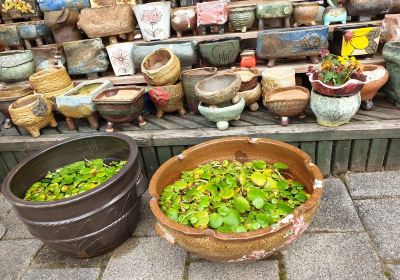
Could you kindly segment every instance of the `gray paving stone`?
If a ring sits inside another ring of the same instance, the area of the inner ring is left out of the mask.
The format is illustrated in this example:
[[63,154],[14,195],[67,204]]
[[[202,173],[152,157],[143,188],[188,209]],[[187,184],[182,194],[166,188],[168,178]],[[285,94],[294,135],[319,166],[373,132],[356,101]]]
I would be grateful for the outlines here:
[[150,194],[147,192],[142,196],[141,207],[140,216],[138,225],[133,235],[136,236],[155,236],[157,235],[155,231],[154,226],[156,222],[156,220],[150,208],[149,202],[151,198]]
[[400,241],[399,237],[400,229],[400,199],[382,199],[374,200],[361,200],[354,202],[358,210],[361,218],[366,228],[370,233],[371,237],[376,245],[381,256],[386,259],[400,260]]
[[393,280],[400,280],[400,264],[398,265],[388,265],[388,267],[391,273],[392,279]]
[[0,241],[0,271],[1,269],[0,278],[3,280],[14,279],[18,279],[22,271],[27,268],[29,264],[39,249],[43,245],[40,241],[32,239],[28,240],[20,240]]
[[3,236],[3,240],[24,239],[29,239],[34,238],[30,233],[28,229],[23,223],[17,216],[14,210],[12,208],[3,220],[3,223],[6,229],[6,233],[4,237]]
[[168,244],[168,242],[158,237],[143,237],[139,238],[132,238],[117,249],[114,252],[105,270],[103,280],[133,280],[135,279],[170,280],[182,279],[185,265],[186,253],[182,248]]
[[286,250],[281,253],[283,253],[287,276],[287,280],[313,280],[317,279],[330,280],[341,280],[346,279],[369,280],[386,279],[380,266],[378,257],[374,252],[366,233],[321,233],[317,234],[306,234]]
[[341,232],[348,231],[364,231],[363,227],[356,210],[344,184],[338,179],[328,179],[324,181],[324,193],[322,197],[320,207],[317,214],[309,228],[310,231],[329,231],[333,232],[337,231]]
[[191,280],[218,280],[222,279],[226,280],[247,279],[279,280],[279,270],[278,261],[270,261],[266,260],[250,263],[235,263],[227,264],[215,263],[211,263],[206,261],[196,262],[191,263],[188,271],[189,275],[188,279]]
[[59,280],[63,279],[84,280],[95,280],[99,277],[101,270],[98,268],[81,268],[77,269],[29,269],[24,275],[21,279],[24,280]]
[[4,197],[0,194],[0,221],[5,218],[5,217],[10,210],[11,210],[12,206],[11,204],[6,201]]
[[392,196],[400,196],[400,171],[388,171],[386,172],[360,173],[356,174],[349,174],[345,176],[346,183],[349,188],[350,193],[353,198],[357,199],[364,198]]

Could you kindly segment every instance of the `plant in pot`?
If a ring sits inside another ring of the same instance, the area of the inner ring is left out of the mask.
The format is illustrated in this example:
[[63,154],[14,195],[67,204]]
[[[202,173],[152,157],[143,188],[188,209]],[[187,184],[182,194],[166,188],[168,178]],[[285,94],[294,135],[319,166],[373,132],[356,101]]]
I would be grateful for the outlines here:
[[361,103],[361,96],[360,92],[364,86],[366,78],[362,72],[363,68],[362,64],[353,57],[349,58],[331,54],[326,50],[321,51],[322,61],[320,71],[310,66],[308,74],[312,89],[310,104],[312,110],[316,116],[319,124],[324,126],[335,127],[349,122],[351,117],[355,115],[359,108]]

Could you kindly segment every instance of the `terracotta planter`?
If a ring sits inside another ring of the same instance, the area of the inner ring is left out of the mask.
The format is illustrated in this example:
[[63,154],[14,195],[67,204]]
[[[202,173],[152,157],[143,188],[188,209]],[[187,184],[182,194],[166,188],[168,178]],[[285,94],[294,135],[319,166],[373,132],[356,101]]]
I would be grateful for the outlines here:
[[90,0],[90,4],[92,8],[97,8],[107,6],[111,6],[123,4],[129,4],[133,6],[137,3],[136,2],[135,0]]
[[104,81],[98,80],[96,81],[92,81],[84,82],[62,95],[58,96],[55,98],[57,110],[66,117],[67,126],[69,130],[76,130],[74,119],[87,118],[89,124],[92,129],[98,129],[99,127],[98,121],[95,112],[97,111],[95,106],[91,98],[101,91],[108,88],[112,88],[112,83],[109,81]]
[[277,29],[261,31],[257,37],[257,57],[263,59],[268,59],[268,67],[274,66],[277,58],[287,58],[299,56],[308,56],[314,64],[320,63],[318,58],[321,49],[326,49],[328,46],[328,27],[315,26],[313,27],[302,27],[294,29]]
[[278,88],[287,87],[292,87],[296,86],[295,75],[295,70],[292,68],[279,68],[277,69],[267,69],[262,72],[262,84],[263,94],[265,95],[269,93],[271,91]]
[[152,101],[157,108],[157,112],[156,114],[157,118],[161,118],[166,113],[171,113],[177,111],[182,115],[186,114],[186,110],[185,110],[183,101],[184,97],[183,87],[181,81],[178,84],[172,85],[153,87],[150,88],[149,94]]
[[384,0],[347,0],[343,2],[347,11],[350,16],[360,16],[370,20],[374,16],[381,14],[393,14],[400,13],[400,1]]
[[21,37],[24,41],[26,50],[27,49],[31,49],[32,48],[31,41],[35,42],[36,46],[40,47],[47,43],[47,44],[51,44],[52,43],[51,32],[49,28],[44,24],[44,21],[33,21],[35,22],[20,23],[18,26],[19,33]]
[[[143,173],[139,158],[139,152],[137,146],[132,138],[119,134],[111,135],[97,134],[89,136],[70,138],[31,155],[10,172],[4,181],[2,188],[2,194],[14,207],[17,213],[34,237],[43,241],[48,247],[73,257],[82,258],[88,258],[103,254],[116,248],[131,236],[135,229],[138,221],[140,210],[140,197],[147,188],[147,179]],[[92,159],[99,158],[104,159],[127,160],[126,165],[111,179],[91,190],[67,199],[51,202],[33,202],[23,200],[24,194],[31,184],[42,178],[49,171],[83,159],[83,158]]]
[[[174,157],[166,162],[157,170],[150,183],[149,191],[152,196],[150,203],[151,209],[157,220],[156,229],[158,233],[172,243],[180,245],[188,251],[208,260],[223,262],[230,262],[253,261],[265,258],[295,241],[304,231],[312,221],[317,211],[323,190],[323,177],[318,167],[312,163],[311,157],[297,148],[279,141],[258,138],[254,139],[243,137],[231,137],[206,142],[186,150],[180,156]],[[158,204],[158,200],[164,188],[179,178],[182,171],[193,169],[199,165],[213,160],[236,160],[241,161],[264,160],[269,163],[280,162],[286,163],[290,168],[288,172],[290,176],[304,185],[306,190],[311,196],[309,200],[294,210],[294,213],[273,226],[253,232],[226,234],[209,229],[196,229],[176,223],[163,214]]]
[[381,41],[384,42],[396,41],[400,40],[400,14],[386,14],[384,19],[382,23],[381,36]]
[[364,65],[363,69],[363,73],[366,77],[366,83],[361,91],[361,98],[362,102],[361,107],[364,110],[372,110],[374,106],[372,99],[376,96],[379,90],[385,85],[389,78],[389,74],[387,70],[383,66],[377,65]]
[[243,91],[240,91],[238,92],[239,96],[243,97],[245,101],[245,105],[248,106],[249,110],[252,111],[257,111],[259,108],[258,101],[262,94],[262,92],[260,84],[258,84],[252,89],[247,90]]
[[[134,29],[136,25],[136,21],[133,14],[131,5],[127,4],[123,5],[117,5],[98,8],[93,8],[83,9],[80,13],[79,20],[77,24],[78,28],[83,30],[89,38],[105,37],[109,37],[110,44],[114,44],[118,42],[117,35],[127,35],[129,40],[133,40],[134,36]],[[103,24],[99,24],[99,22],[103,22]]]
[[24,49],[23,45],[23,41],[19,33],[18,26],[18,24],[0,24],[0,41],[5,50],[9,50],[13,49],[22,50]]
[[119,43],[110,45],[106,47],[108,55],[115,75],[118,76],[132,75],[135,74],[135,68],[133,62],[133,43],[129,42],[124,43]]
[[57,123],[54,118],[52,110],[52,106],[51,102],[44,98],[40,95],[35,94],[33,95],[29,95],[19,99],[13,103],[9,107],[9,112],[13,123],[19,127],[26,129],[33,137],[40,137],[40,129],[41,129],[49,125],[52,127],[56,127]]
[[270,112],[275,115],[281,118],[281,125],[286,127],[289,123],[289,117],[297,116],[303,114],[307,106],[310,99],[310,92],[307,88],[296,86],[291,87],[284,87],[275,89],[271,91],[263,96],[263,102]]
[[170,38],[170,17],[171,5],[169,1],[163,1],[161,2],[155,2],[144,4],[139,4],[134,7],[134,11],[139,24],[143,39],[146,41],[160,40],[164,40]]
[[394,102],[396,106],[400,107],[400,42],[396,41],[386,43],[383,49],[383,56],[386,61],[386,67],[389,73],[389,80],[384,89],[384,90]]
[[203,35],[206,33],[206,28],[211,27],[213,31],[219,32],[219,33],[223,34],[225,30],[224,24],[228,21],[228,12],[227,3],[224,1],[212,1],[210,2],[197,3],[197,25]]
[[195,84],[195,88],[196,94],[199,99],[204,103],[211,105],[217,105],[232,101],[232,103],[237,103],[239,100],[238,92],[240,88],[241,83],[241,79],[239,75],[232,73],[226,73],[222,74],[218,74],[202,80]]
[[[1,18],[6,22],[11,22],[12,20],[19,19],[39,19],[40,15],[39,7],[38,6],[38,2],[35,0],[22,0],[24,1],[20,4],[25,4],[26,7],[30,6],[29,7],[26,12],[18,9],[12,8],[14,9],[8,9],[2,8],[1,11]],[[2,0],[0,3],[1,5],[5,4],[6,0]],[[14,1],[9,1],[12,2]]]
[[142,115],[144,104],[144,88],[133,86],[119,86],[108,89],[106,89],[94,96],[92,100],[100,114],[103,118],[107,120],[106,132],[114,132],[113,125],[115,123],[131,122],[136,118],[139,125],[142,126],[147,125]]
[[204,79],[212,76],[216,74],[218,68],[212,67],[207,67],[203,68],[197,68],[181,72],[181,77],[184,91],[186,103],[190,112],[194,114],[199,112],[198,109],[198,105],[200,102],[199,98],[196,95],[195,87],[196,83]]
[[83,39],[81,33],[77,28],[77,24],[79,17],[79,12],[75,10],[71,9],[63,9],[60,11],[45,12],[44,16],[44,20],[46,25],[51,29],[56,42],[60,44],[65,42],[76,41]]
[[[68,42],[63,43],[63,45],[67,61],[68,69],[68,73],[72,75],[92,74],[94,73],[103,72],[107,70],[109,63],[106,52],[105,48],[100,37],[95,39],[91,39],[85,40],[80,41]],[[82,52],[83,49],[86,52]]]
[[228,13],[229,21],[235,30],[239,30],[242,32],[246,32],[247,30],[252,28],[254,24],[256,19],[255,12],[255,6],[250,6],[248,7],[243,7],[233,8],[229,9],[229,15]]
[[319,7],[319,3],[317,2],[293,2],[292,4],[293,8],[293,12],[292,15],[295,22],[293,27],[297,27],[300,25],[316,25],[316,24],[315,20],[318,14]]
[[259,30],[264,30],[264,20],[269,19],[282,19],[284,27],[290,27],[290,18],[293,10],[292,5],[290,1],[272,1],[274,2],[269,2],[261,4],[256,4],[256,14],[259,21]]
[[76,10],[80,10],[84,8],[89,8],[90,6],[90,0],[56,0],[58,1],[50,0],[37,0],[38,4],[39,2],[40,10],[43,12],[55,11],[59,11],[65,8],[75,9]]
[[180,62],[177,56],[173,52],[166,48],[161,48],[157,50],[148,54],[144,59],[141,65],[142,72],[144,76],[146,82],[150,85],[155,86],[170,85],[175,84],[178,80],[180,76]]
[[257,86],[259,74],[257,69],[245,68],[234,68],[231,70],[227,70],[230,72],[235,73],[239,75],[241,79],[241,85],[239,91],[245,91],[253,89]]
[[171,25],[172,29],[176,31],[177,35],[178,38],[182,37],[182,33],[186,31],[193,31],[193,35],[196,36],[197,34],[196,28],[197,26],[197,20],[196,9],[193,7],[180,7],[182,8],[177,8],[172,10],[171,13]]
[[241,37],[228,37],[223,39],[210,40],[206,40],[198,43],[199,52],[203,64],[216,67],[227,66],[234,66],[238,58],[241,51]]
[[27,80],[35,71],[34,61],[32,52],[29,50],[24,51],[6,51],[0,53],[0,81],[9,82],[14,82],[18,81]]
[[35,63],[36,71],[40,71],[43,70],[57,66],[61,66],[65,65],[66,61],[64,52],[63,47],[61,44],[52,44],[50,45],[46,45],[39,48],[32,48],[31,50],[33,54]]
[[377,51],[379,45],[381,30],[380,26],[369,24],[364,26],[357,25],[341,27],[335,27],[333,34],[333,42],[330,46],[333,53],[338,55],[347,57],[352,56],[367,56],[372,57]]

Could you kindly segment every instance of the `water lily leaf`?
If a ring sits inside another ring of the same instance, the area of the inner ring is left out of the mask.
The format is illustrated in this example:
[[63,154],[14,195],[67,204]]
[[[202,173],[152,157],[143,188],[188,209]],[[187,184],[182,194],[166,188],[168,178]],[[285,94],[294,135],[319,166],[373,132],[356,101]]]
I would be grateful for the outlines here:
[[289,188],[289,184],[285,181],[283,180],[279,180],[277,183],[277,187],[282,190],[287,190]]
[[199,220],[196,216],[192,216],[190,219],[190,222],[193,224],[197,223]]
[[286,163],[279,162],[275,162],[277,163],[273,163],[275,164],[273,165],[275,169],[288,169],[288,165],[284,164]]
[[247,229],[243,226],[239,226],[235,228],[235,232],[238,233],[242,233],[247,232]]
[[209,224],[211,228],[217,229],[222,226],[223,222],[223,218],[220,214],[216,213],[212,213],[210,216],[209,220]]
[[210,197],[208,196],[202,196],[199,201],[199,202],[198,206],[204,208],[209,206],[210,202]]
[[258,172],[254,172],[251,176],[251,179],[253,183],[257,186],[262,187],[264,186],[267,180],[265,175],[257,171]]
[[240,222],[239,216],[240,218],[240,213],[232,209],[230,209],[229,214],[227,216],[223,217],[223,224],[227,226],[233,227],[234,226],[238,226]]
[[250,206],[248,201],[243,197],[241,196],[237,197],[236,197],[233,202],[235,209],[239,211],[241,213],[243,213],[250,210]]
[[278,204],[278,208],[282,210],[285,214],[290,214],[294,211],[293,210],[292,208],[288,206],[288,204],[283,202],[279,202]]
[[257,198],[263,198],[261,199],[265,198],[265,194],[264,193],[261,189],[257,188],[249,188],[247,192],[247,195],[248,199],[252,201]]
[[230,209],[229,208],[225,206],[222,206],[218,208],[218,213],[223,216],[227,216],[230,212]]
[[220,195],[222,199],[228,199],[232,198],[235,194],[235,191],[231,188],[225,188],[220,191]]
[[304,192],[300,192],[296,194],[295,197],[295,198],[301,202],[305,202],[308,198],[308,197]]
[[193,224],[193,225],[195,228],[206,229],[208,225],[209,221],[209,216],[207,211],[199,211],[193,216],[196,217],[198,219],[196,223]]
[[252,202],[253,206],[258,209],[262,209],[264,206],[264,200],[260,197],[255,198]]
[[168,209],[166,213],[167,217],[177,222],[178,221],[178,217],[179,211],[175,209],[169,208],[171,209]]
[[270,220],[271,222],[270,216],[269,218],[266,214],[262,213],[258,213],[256,216],[256,218],[257,222],[261,224],[261,225],[265,227],[266,226],[270,225]]
[[259,170],[261,170],[265,169],[267,165],[265,161],[261,160],[256,160],[252,162],[252,164],[254,167],[255,168]]
[[244,186],[246,183],[247,182],[246,177],[244,173],[241,173],[239,176],[239,182],[241,186]]
[[251,225],[254,230],[260,229],[261,228],[261,224],[259,222],[255,221],[254,220]]

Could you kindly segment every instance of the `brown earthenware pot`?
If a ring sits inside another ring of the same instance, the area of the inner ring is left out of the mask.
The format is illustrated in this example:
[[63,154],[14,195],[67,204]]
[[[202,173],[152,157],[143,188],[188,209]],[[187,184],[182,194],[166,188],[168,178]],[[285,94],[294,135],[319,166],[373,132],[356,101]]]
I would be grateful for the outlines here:
[[400,40],[400,14],[386,14],[384,19],[382,23],[381,36],[381,41],[384,42],[396,41]]
[[77,24],[79,17],[79,12],[73,9],[66,8],[60,11],[56,11],[46,12],[44,15],[44,20],[46,25],[51,29],[55,39],[56,43],[60,43],[72,41],[77,41],[82,39],[81,32],[77,29]]
[[295,22],[293,27],[297,27],[300,25],[316,25],[316,24],[315,20],[318,14],[319,7],[319,3],[317,1],[315,2],[309,2],[303,1],[305,2],[293,2],[292,4],[293,8],[293,12],[292,15]]
[[150,90],[149,94],[152,101],[155,105],[157,109],[156,117],[161,118],[165,113],[169,113],[177,111],[182,115],[186,114],[186,110],[184,109],[184,105],[183,100],[184,96],[183,87],[181,82],[172,85],[153,87]]
[[248,106],[249,110],[252,111],[256,111],[259,109],[259,105],[257,101],[259,100],[262,94],[261,85],[257,83],[255,87],[252,89],[243,91],[239,91],[239,96],[243,97],[245,101],[246,106]]
[[181,7],[179,8],[173,9],[171,12],[171,27],[177,32],[177,36],[178,38],[182,37],[182,33],[185,31],[193,30],[194,36],[198,35],[197,34],[196,29],[197,25],[197,21],[196,10],[194,7]]
[[8,109],[11,104],[18,99],[31,94],[34,93],[29,84],[21,84],[23,85],[19,85],[5,86],[1,88],[0,89],[0,111],[5,117],[5,121],[3,127],[6,129],[10,128],[12,124],[10,115]]
[[253,89],[257,86],[259,74],[257,69],[253,68],[245,68],[239,67],[241,68],[236,68],[232,69],[232,72],[237,74],[240,76],[241,80],[241,86],[239,90],[240,91],[245,91]]
[[363,73],[367,78],[366,83],[361,91],[361,98],[362,102],[361,107],[364,110],[372,110],[374,106],[372,100],[377,94],[380,89],[385,85],[389,78],[389,72],[383,66],[377,65],[363,65]]
[[[152,177],[149,188],[152,198],[150,202],[151,209],[157,220],[156,229],[157,233],[173,244],[178,244],[188,251],[208,260],[223,262],[229,262],[252,261],[265,258],[293,242],[304,232],[315,216],[323,190],[323,177],[319,169],[307,154],[297,148],[279,141],[259,138],[231,137],[206,142],[186,150],[180,155],[172,158],[162,165]],[[165,187],[179,179],[182,171],[195,169],[198,165],[206,163],[213,160],[235,160],[243,162],[255,160],[264,160],[269,163],[280,162],[286,163],[289,167],[287,172],[290,176],[304,185],[306,190],[311,196],[309,200],[294,210],[293,214],[288,216],[275,225],[252,232],[227,234],[218,232],[211,229],[198,229],[179,224],[170,219],[161,211],[158,201]]]

